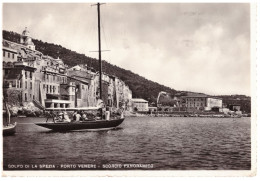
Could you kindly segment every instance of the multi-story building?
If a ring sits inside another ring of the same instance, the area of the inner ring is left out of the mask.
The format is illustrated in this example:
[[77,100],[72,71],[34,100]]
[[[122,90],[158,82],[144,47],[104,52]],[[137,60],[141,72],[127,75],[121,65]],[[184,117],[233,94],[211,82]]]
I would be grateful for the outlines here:
[[[4,89],[8,88],[12,88],[19,89],[21,93],[21,101],[27,102],[28,101],[32,101],[35,97],[34,92],[35,86],[34,88],[35,75],[36,67],[31,62],[31,58],[32,58],[30,50],[25,46],[19,46],[18,44],[5,40],[3,40],[3,85]],[[24,52],[28,52],[28,56],[27,53],[25,56]]]
[[194,110],[209,111],[213,109],[211,108],[222,108],[222,99],[201,95],[199,96],[187,96],[183,97],[185,106],[189,112],[190,111]]
[[48,105],[59,106],[60,103],[64,103],[68,104],[68,102],[60,100],[57,103],[60,87],[60,83],[66,83],[65,64],[59,59],[55,59],[49,56],[45,56],[39,51],[35,50],[35,46],[31,39],[29,31],[25,29],[22,34],[20,40],[20,44],[4,40],[3,41],[3,52],[4,69],[3,74],[5,86],[9,81],[16,82],[15,88],[21,88],[22,98],[21,102],[27,102],[36,101],[40,102],[44,107],[46,102]]
[[[77,103],[76,101],[77,107],[95,106],[96,102],[96,94],[94,89],[95,85],[92,85],[96,82],[94,81],[95,75],[96,74],[92,72],[84,69],[76,70],[69,69],[68,72],[68,82],[74,82],[76,86],[76,95]],[[92,98],[94,97],[95,99]]]
[[131,98],[132,106],[132,110],[135,111],[147,112],[149,110],[148,105],[148,101],[144,100],[145,99],[134,98],[132,100]]
[[[14,89],[21,93],[20,94],[21,102],[32,102],[32,101],[45,107],[51,107],[55,108],[62,107],[75,107],[96,106],[97,101],[100,97],[99,85],[99,73],[86,65],[79,65],[69,68],[65,65],[61,59],[47,56],[36,50],[29,32],[26,28],[22,33],[20,40],[20,44],[4,40],[3,41],[3,65],[4,89]],[[119,108],[129,106],[129,101],[132,97],[132,93],[128,86],[121,80],[119,78],[102,73],[102,98],[105,104],[111,106]]]

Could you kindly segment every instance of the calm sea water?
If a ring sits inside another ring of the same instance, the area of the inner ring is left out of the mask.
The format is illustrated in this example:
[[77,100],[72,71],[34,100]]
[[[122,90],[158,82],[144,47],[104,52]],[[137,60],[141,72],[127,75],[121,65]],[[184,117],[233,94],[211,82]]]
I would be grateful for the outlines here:
[[3,138],[3,152],[4,170],[25,169],[26,165],[31,169],[45,169],[45,164],[48,169],[54,169],[50,165],[54,165],[55,169],[74,169],[75,164],[86,164],[89,169],[94,165],[96,169],[122,169],[117,165],[128,164],[134,164],[133,167],[123,169],[136,169],[135,164],[142,164],[153,165],[148,169],[163,170],[246,170],[251,168],[250,118],[209,118],[149,117],[132,117],[127,119],[117,128],[112,130],[102,131],[69,132],[65,133],[52,132],[47,129],[34,125],[33,123],[46,121],[42,118],[13,118],[18,122],[17,129],[17,133],[13,136],[7,136]]

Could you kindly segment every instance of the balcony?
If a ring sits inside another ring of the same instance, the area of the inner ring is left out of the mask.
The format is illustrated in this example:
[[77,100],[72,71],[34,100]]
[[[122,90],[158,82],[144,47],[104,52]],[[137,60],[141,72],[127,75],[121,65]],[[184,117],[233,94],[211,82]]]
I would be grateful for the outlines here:
[[35,68],[34,63],[30,62],[14,62],[14,66],[23,66]]

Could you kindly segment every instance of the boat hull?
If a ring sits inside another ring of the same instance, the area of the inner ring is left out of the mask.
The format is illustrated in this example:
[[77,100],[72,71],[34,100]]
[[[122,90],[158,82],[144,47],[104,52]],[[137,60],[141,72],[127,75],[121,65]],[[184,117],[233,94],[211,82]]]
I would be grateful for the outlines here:
[[90,130],[107,129],[116,127],[120,125],[124,120],[125,119],[116,119],[118,120],[113,120],[107,121],[103,120],[97,121],[77,122],[69,123],[34,123],[37,125],[46,128],[56,131],[63,132],[69,131],[84,130]]
[[14,124],[9,124],[11,125],[5,126],[3,128],[3,135],[6,136],[10,135],[14,135],[16,131],[16,123],[17,125],[16,121]]

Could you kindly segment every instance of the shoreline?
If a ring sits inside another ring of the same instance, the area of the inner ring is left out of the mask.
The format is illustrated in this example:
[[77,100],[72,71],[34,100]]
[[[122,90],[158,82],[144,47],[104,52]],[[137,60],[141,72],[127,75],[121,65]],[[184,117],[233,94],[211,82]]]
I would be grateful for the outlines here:
[[[235,113],[231,114],[225,114],[221,112],[171,112],[137,112],[129,111],[129,110],[124,112],[124,116],[127,117],[186,117],[213,118],[236,118],[247,117],[251,117],[251,113],[239,114]],[[32,103],[30,103],[22,106],[12,105],[9,106],[11,114],[11,117],[17,117],[21,118],[32,117],[46,117],[45,115],[45,111],[41,110]]]

